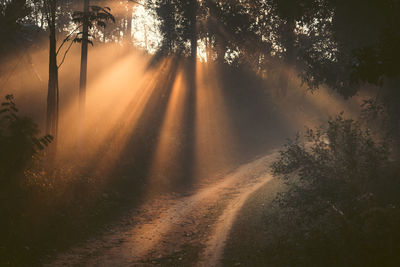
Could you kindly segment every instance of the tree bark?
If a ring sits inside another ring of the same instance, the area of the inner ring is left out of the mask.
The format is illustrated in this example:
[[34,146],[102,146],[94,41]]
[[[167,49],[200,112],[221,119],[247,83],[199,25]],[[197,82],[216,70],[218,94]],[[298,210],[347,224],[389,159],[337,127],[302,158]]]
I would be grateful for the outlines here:
[[197,22],[196,18],[197,14],[197,0],[190,0],[190,33],[191,53],[191,57],[195,62],[197,55]]
[[50,13],[48,17],[49,29],[49,73],[48,88],[47,103],[46,132],[53,136],[53,141],[49,148],[49,156],[54,159],[56,152],[57,141],[58,127],[58,109],[59,99],[58,76],[57,56],[56,49],[56,8],[56,2],[57,1],[53,0],[49,2],[49,11]]
[[186,129],[183,139],[183,144],[185,144],[183,155],[185,159],[186,166],[183,172],[183,176],[187,179],[182,180],[182,184],[189,185],[195,174],[195,169],[196,153],[195,149],[196,139],[196,125],[197,85],[196,76],[197,46],[197,29],[196,25],[197,7],[197,0],[190,0],[189,13],[189,35],[191,47],[190,48],[190,57],[188,62],[188,66],[186,74],[187,80],[187,89],[188,89],[185,101],[183,124]]
[[296,68],[296,53],[297,53],[295,45],[295,35],[294,31],[296,26],[296,24],[294,20],[286,22],[288,23],[285,26],[285,37],[283,41],[286,51],[284,57],[284,63],[281,67],[280,78],[280,94],[282,97],[286,97],[289,88],[290,82],[291,77],[288,68]]
[[84,132],[85,109],[86,95],[87,73],[87,66],[88,44],[88,19],[87,15],[89,11],[89,0],[84,0],[84,8],[85,17],[83,25],[82,36],[81,59],[80,73],[79,96],[79,120],[78,131],[79,129],[78,144],[79,148],[81,149],[83,148],[84,138],[85,130]]

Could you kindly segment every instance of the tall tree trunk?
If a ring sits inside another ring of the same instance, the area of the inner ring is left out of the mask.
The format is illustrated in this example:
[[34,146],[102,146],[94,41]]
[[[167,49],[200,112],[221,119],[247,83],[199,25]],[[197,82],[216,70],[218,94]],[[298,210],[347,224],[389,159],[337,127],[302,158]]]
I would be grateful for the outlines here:
[[185,146],[183,152],[186,167],[183,173],[184,181],[183,179],[182,184],[187,185],[193,180],[195,175],[196,155],[195,147],[196,143],[196,112],[197,98],[196,100],[197,92],[196,70],[197,50],[197,29],[196,25],[197,7],[197,0],[190,0],[189,19],[190,24],[189,33],[191,48],[187,71],[187,83],[188,89],[185,102],[183,124],[185,128],[185,133],[183,138]]
[[85,116],[86,89],[87,77],[87,65],[88,43],[88,19],[87,15],[89,11],[89,0],[84,0],[84,11],[85,17],[83,25],[83,31],[81,53],[80,81],[79,90],[79,128],[78,145],[81,150],[83,148],[84,138],[85,131],[84,130],[85,124],[84,126]]
[[144,39],[145,43],[145,48],[147,52],[149,46],[148,45],[148,36],[147,29],[147,25],[144,25],[144,35],[145,41]]
[[204,38],[205,42],[205,47],[206,51],[205,52],[206,58],[206,62],[210,62],[210,50],[209,52],[210,44],[208,34],[207,35],[205,39]]
[[190,91],[195,91],[196,89],[196,71],[197,49],[197,15],[197,0],[190,0],[189,13],[189,24],[190,22],[189,28],[190,32],[189,32],[191,48],[191,52],[190,56],[188,72],[189,78],[189,87]]
[[57,56],[56,51],[56,27],[55,23],[56,19],[56,2],[57,1],[53,0],[49,2],[49,12],[50,12],[48,21],[49,25],[49,73],[48,88],[47,103],[46,132],[54,137],[53,142],[49,148],[49,156],[54,159],[56,152],[57,141],[58,127],[58,109],[59,99],[58,76]]
[[126,30],[124,36],[125,42],[129,45],[133,44],[132,43],[132,11],[133,13],[132,5],[130,1],[127,1],[127,21]]
[[279,92],[282,97],[286,97],[289,88],[291,76],[288,70],[290,68],[296,68],[296,53],[297,53],[295,45],[295,36],[294,29],[295,31],[296,24],[294,20],[287,22],[285,26],[285,37],[283,41],[286,50],[284,58],[284,63],[281,67],[280,76],[280,92]]
[[218,64],[222,66],[224,64],[225,60],[225,54],[227,50],[227,42],[223,34],[220,30],[218,30],[215,35],[215,49],[217,54],[216,61]]
[[194,65],[196,63],[197,53],[197,19],[196,21],[197,13],[197,0],[190,0],[190,33],[191,53],[191,60],[194,61]]
[[106,41],[106,29],[108,28],[103,28],[103,33],[102,42],[105,43]]

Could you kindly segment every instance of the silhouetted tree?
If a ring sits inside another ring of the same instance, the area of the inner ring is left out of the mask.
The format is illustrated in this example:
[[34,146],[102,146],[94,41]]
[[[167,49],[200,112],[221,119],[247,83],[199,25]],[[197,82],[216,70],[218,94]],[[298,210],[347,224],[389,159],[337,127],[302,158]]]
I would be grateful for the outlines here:
[[80,146],[84,145],[83,144],[84,128],[85,104],[86,92],[87,68],[87,61],[88,45],[89,43],[93,45],[93,41],[89,40],[89,35],[88,31],[95,26],[106,28],[106,22],[110,20],[115,22],[115,18],[110,12],[110,8],[106,7],[104,8],[97,6],[89,6],[89,0],[85,0],[84,5],[83,12],[78,11],[73,14],[73,21],[78,24],[82,26],[82,32],[78,34],[74,41],[80,42],[82,43],[81,56],[80,80],[79,91],[79,128],[80,132],[79,139]]
[[50,149],[50,157],[54,157],[56,152],[58,129],[59,95],[58,71],[57,58],[57,43],[56,36],[57,0],[46,0],[44,3],[44,8],[46,12],[46,19],[48,24],[49,34],[49,76],[48,85],[47,102],[46,125],[46,133],[52,135],[55,141],[52,145]]
[[398,103],[400,99],[399,89],[399,77],[400,71],[396,64],[400,58],[400,34],[398,28],[400,21],[398,14],[400,10],[400,2],[388,0],[380,1],[376,0],[360,1],[341,1],[331,0],[319,1],[313,0],[302,1],[277,1],[276,4],[278,13],[282,18],[293,18],[302,29],[298,29],[297,37],[298,56],[304,63],[300,71],[305,82],[312,88],[316,88],[323,83],[336,90],[345,97],[353,96],[363,84],[371,84],[380,88],[377,96],[388,108],[392,123],[392,129],[397,137],[400,130],[400,111]]
[[31,12],[25,0],[13,0],[11,1],[3,1],[0,4],[0,33],[3,37],[1,42],[0,47],[3,47],[7,41],[9,41],[15,34],[19,32],[23,18],[27,16]]
[[400,238],[397,229],[400,221],[399,200],[399,174],[398,161],[389,160],[390,154],[385,140],[378,140],[357,121],[349,120],[340,115],[328,121],[328,124],[315,129],[308,129],[304,135],[286,144],[277,160],[272,166],[273,174],[281,179],[287,184],[287,188],[277,196],[272,207],[265,214],[266,223],[274,233],[265,244],[265,264],[276,266],[288,265],[313,266],[325,265],[330,266],[395,266],[399,260]]

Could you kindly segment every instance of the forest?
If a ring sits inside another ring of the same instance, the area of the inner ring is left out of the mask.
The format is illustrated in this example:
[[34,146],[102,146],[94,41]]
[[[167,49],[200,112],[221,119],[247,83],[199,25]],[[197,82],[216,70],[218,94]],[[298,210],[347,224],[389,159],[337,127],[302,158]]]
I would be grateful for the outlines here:
[[400,266],[400,57],[400,0],[98,0],[0,0],[0,266]]

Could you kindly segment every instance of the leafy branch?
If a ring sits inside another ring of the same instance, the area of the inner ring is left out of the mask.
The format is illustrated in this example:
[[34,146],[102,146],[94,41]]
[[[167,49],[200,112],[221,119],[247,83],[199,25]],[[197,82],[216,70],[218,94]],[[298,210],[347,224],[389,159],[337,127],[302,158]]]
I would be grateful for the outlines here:
[[[67,42],[71,42],[70,43],[65,52],[60,63],[57,67],[60,68],[64,62],[67,55],[71,48],[73,43],[80,43],[83,41],[85,41],[93,45],[93,43],[90,39],[84,40],[83,33],[82,31],[77,33],[77,32],[82,26],[87,25],[89,29],[93,28],[95,26],[105,28],[109,20],[115,23],[115,18],[111,13],[111,9],[108,7],[103,7],[98,6],[94,5],[90,6],[90,10],[87,12],[80,11],[76,11],[73,13],[73,17],[72,21],[78,25],[77,27],[66,36],[57,50],[56,55],[60,55],[59,54],[62,48]],[[92,35],[88,35],[88,37],[93,37]],[[76,35],[73,37],[74,33]]]
[[[53,140],[53,136],[49,135],[45,135],[41,137],[36,137],[37,130],[36,125],[31,122],[26,118],[21,118],[18,114],[18,109],[15,104],[13,95],[5,95],[5,101],[1,103],[0,115],[2,115],[0,118],[0,132],[6,133],[14,135],[20,134],[25,135],[31,141],[34,146],[33,150],[35,154],[37,150],[42,150],[50,144]],[[0,137],[4,138],[4,135],[0,134]]]

